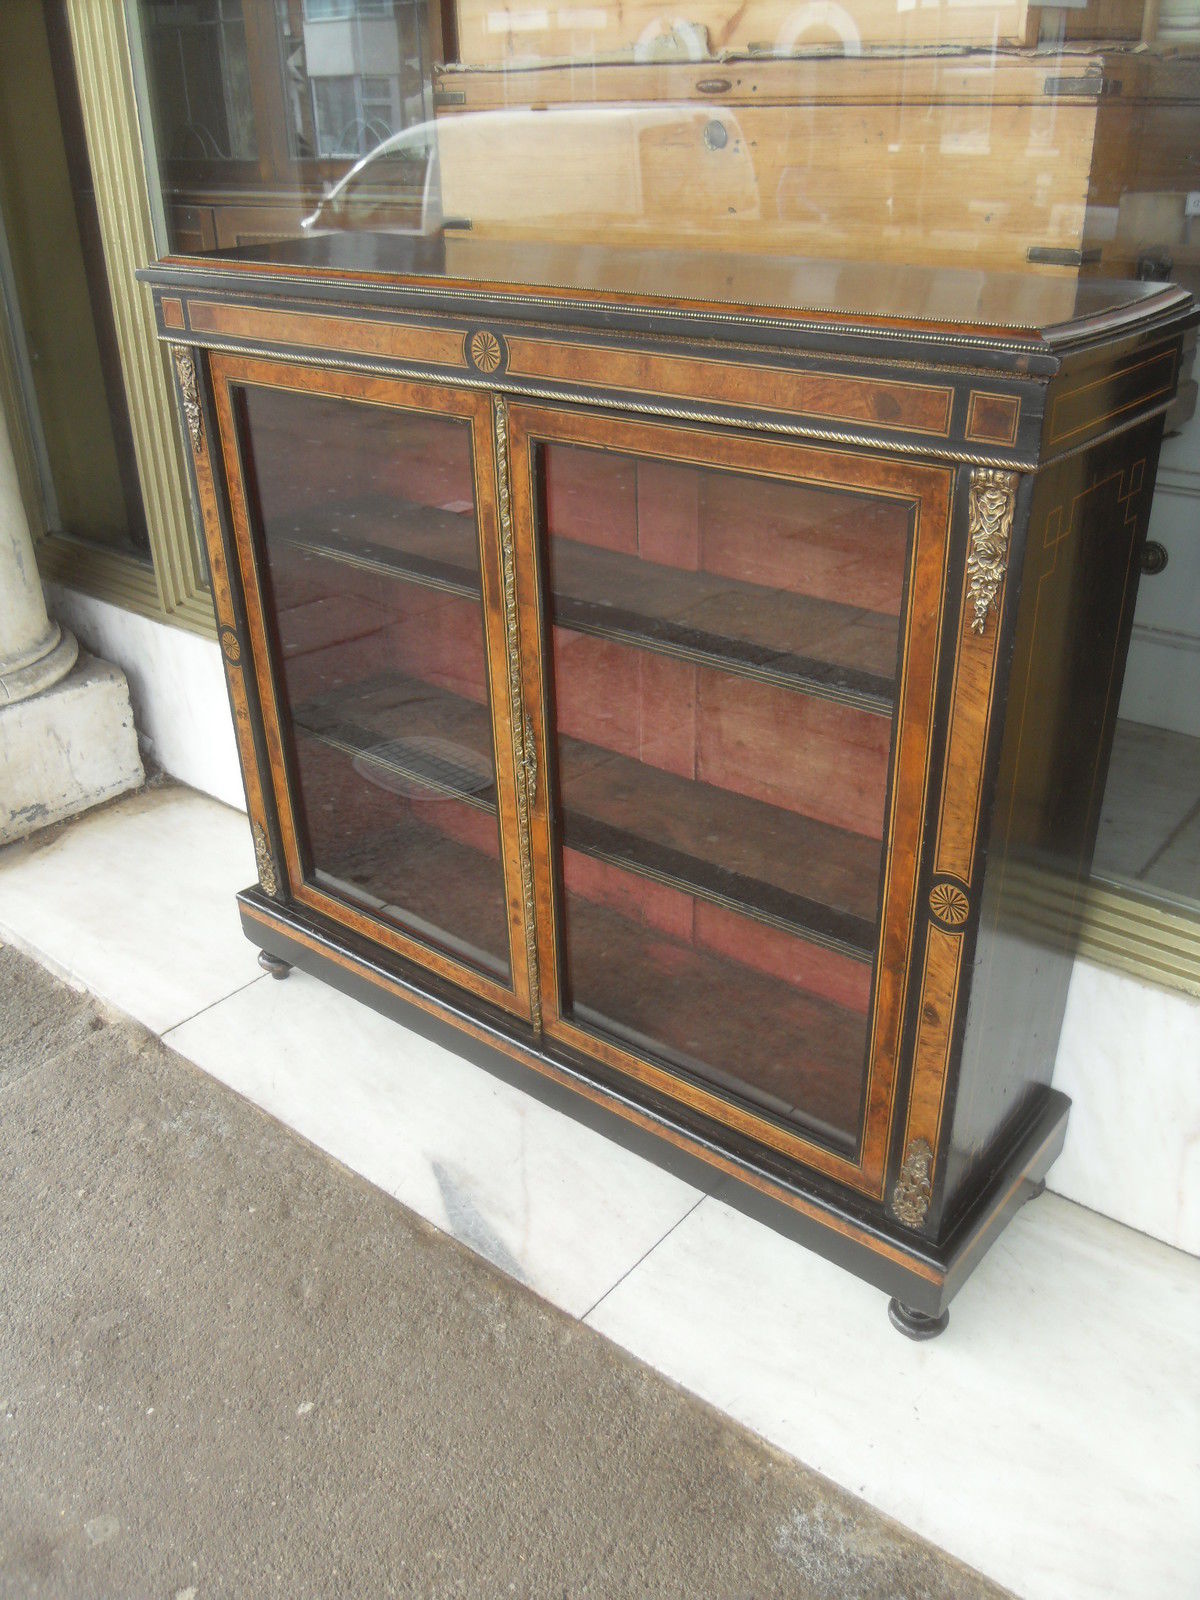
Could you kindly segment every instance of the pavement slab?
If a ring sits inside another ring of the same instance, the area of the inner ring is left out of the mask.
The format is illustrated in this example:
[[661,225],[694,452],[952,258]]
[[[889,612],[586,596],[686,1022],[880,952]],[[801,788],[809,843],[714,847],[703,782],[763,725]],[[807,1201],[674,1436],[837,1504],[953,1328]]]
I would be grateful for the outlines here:
[[210,1596],[307,1596],[786,1597],[802,1600],[980,1600],[1005,1592],[747,1431],[489,1265],[169,1050],[137,1024],[105,1011],[9,949],[0,952],[0,1596],[34,1600],[206,1600]]

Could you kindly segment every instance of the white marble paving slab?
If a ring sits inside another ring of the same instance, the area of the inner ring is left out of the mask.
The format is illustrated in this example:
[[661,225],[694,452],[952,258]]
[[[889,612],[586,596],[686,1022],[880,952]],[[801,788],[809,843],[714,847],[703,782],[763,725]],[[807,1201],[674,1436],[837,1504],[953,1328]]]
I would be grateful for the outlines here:
[[266,980],[232,996],[166,1036],[171,1047],[574,1316],[585,1312],[699,1201],[700,1191],[492,1075],[298,971],[283,981]]
[[1053,1081],[1072,1101],[1064,1150],[1048,1173],[1050,1189],[1193,1254],[1200,1254],[1200,999],[1167,990],[1080,960],[1074,966]]
[[1200,1570],[1200,1263],[1051,1194],[1025,1207],[954,1302],[947,1334],[925,1345],[907,1341],[889,1326],[880,1294],[713,1198],[706,1199],[588,1317],[589,1324],[780,1446],[1029,1600],[1196,1600]]
[[0,937],[26,949],[70,981],[87,988],[160,1033],[261,975],[253,948],[242,935],[234,898],[236,891],[256,879],[253,852],[246,816],[188,790],[169,785],[145,791],[86,815],[61,828],[0,850]]

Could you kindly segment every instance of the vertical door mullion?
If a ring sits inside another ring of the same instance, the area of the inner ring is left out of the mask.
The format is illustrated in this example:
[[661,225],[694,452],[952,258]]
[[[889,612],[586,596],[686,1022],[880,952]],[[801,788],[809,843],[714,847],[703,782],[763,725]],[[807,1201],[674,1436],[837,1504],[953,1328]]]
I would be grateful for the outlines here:
[[562,1009],[559,988],[559,939],[555,893],[554,845],[551,833],[552,739],[549,711],[549,641],[544,637],[545,619],[539,551],[539,506],[537,476],[536,443],[523,428],[521,406],[506,409],[503,426],[508,436],[516,565],[516,609],[520,627],[520,686],[522,694],[529,821],[531,894],[535,928],[536,980],[541,1001],[536,1010],[539,1022],[551,1031]]
[[500,397],[478,392],[479,409],[474,418],[477,505],[482,538],[481,563],[497,783],[500,836],[508,908],[510,961],[518,1007],[540,1031],[541,1021],[527,812],[525,739],[511,488],[511,472],[504,400]]

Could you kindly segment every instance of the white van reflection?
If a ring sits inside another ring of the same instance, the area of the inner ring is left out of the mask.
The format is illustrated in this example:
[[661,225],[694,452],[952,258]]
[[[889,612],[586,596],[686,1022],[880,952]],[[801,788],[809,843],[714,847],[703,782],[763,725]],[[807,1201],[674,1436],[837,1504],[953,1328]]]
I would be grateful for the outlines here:
[[416,125],[389,137],[345,174],[301,225],[309,233],[360,230],[432,235],[444,228],[476,228],[491,237],[544,237],[560,224],[570,227],[573,241],[610,242],[613,235],[649,231],[674,236],[720,229],[762,215],[753,158],[735,114],[690,103],[466,111]]

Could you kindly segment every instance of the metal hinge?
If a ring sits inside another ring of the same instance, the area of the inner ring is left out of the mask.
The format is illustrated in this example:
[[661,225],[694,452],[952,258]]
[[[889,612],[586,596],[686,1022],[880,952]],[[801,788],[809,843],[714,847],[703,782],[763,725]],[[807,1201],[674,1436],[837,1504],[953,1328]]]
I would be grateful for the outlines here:
[[1032,264],[1077,267],[1099,263],[1101,257],[1100,246],[1092,246],[1084,249],[1042,246],[1030,246],[1027,250],[1027,260]]
[[1115,98],[1122,94],[1122,83],[1120,79],[1106,78],[1102,71],[1093,71],[1082,75],[1049,77],[1044,80],[1043,93],[1052,97]]

